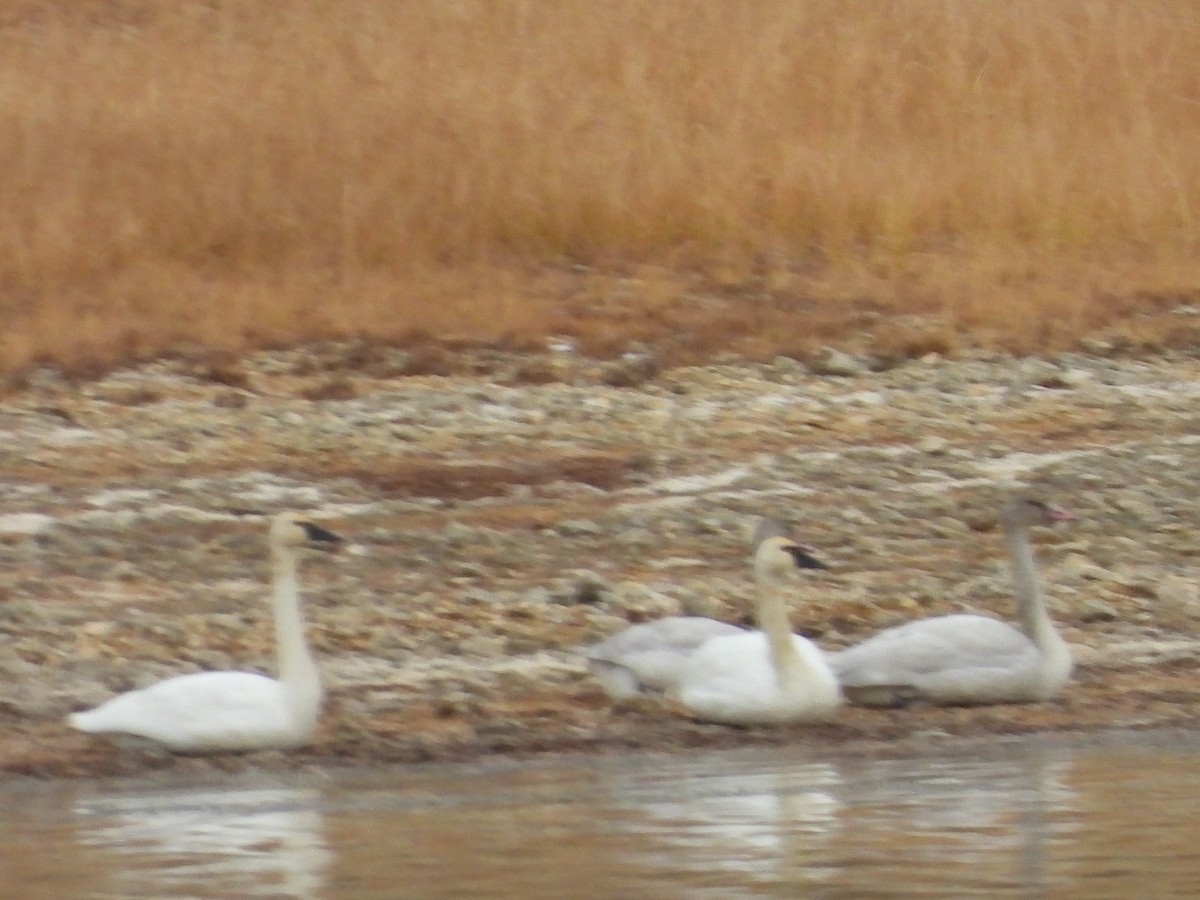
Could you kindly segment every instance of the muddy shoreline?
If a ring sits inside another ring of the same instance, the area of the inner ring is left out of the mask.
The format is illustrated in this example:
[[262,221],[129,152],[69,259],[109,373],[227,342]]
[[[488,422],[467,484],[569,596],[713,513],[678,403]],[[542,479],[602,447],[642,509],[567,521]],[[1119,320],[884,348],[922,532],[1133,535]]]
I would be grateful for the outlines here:
[[[420,370],[411,356],[326,344],[220,363],[175,359],[79,384],[46,372],[0,404],[0,451],[6,471],[0,511],[0,773],[40,778],[295,769],[783,743],[832,752],[909,752],[979,736],[1196,727],[1200,717],[1199,564],[1191,537],[1200,509],[1192,478],[1200,461],[1200,363],[1185,354],[1136,359],[1081,354],[1034,361],[987,354],[948,361],[934,355],[881,371],[869,360],[829,355],[809,368],[790,359],[661,370],[649,351],[601,364],[562,350],[541,356],[464,353],[435,373]],[[1034,533],[1035,550],[1055,620],[1075,651],[1078,672],[1060,699],[1043,705],[885,711],[847,708],[828,726],[746,730],[696,724],[650,699],[614,710],[581,664],[576,649],[632,622],[685,611],[747,622],[751,605],[746,530],[758,514],[778,515],[818,548],[831,569],[796,583],[791,606],[795,628],[832,649],[913,617],[965,610],[1010,616],[1010,585],[995,519],[1000,499],[1016,490],[1071,508],[1075,523]],[[317,740],[302,752],[186,758],[70,732],[63,715],[162,677],[209,668],[275,669],[266,600],[265,517],[283,508],[305,509],[349,538],[345,553],[306,559],[302,574],[311,639],[330,691]]]

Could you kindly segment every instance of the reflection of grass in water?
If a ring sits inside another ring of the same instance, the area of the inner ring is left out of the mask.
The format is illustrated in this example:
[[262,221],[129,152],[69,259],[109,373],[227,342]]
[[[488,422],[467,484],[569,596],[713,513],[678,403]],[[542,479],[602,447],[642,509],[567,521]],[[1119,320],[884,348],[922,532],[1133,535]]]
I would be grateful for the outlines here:
[[[231,350],[350,333],[397,341],[453,333],[520,347],[551,333],[574,333],[594,352],[616,352],[631,339],[673,337],[681,359],[728,347],[756,355],[793,352],[873,326],[886,354],[952,350],[962,338],[1023,349],[1056,346],[1118,322],[1136,342],[1190,341],[1194,329],[1134,318],[1193,295],[1200,269],[1188,256],[1197,239],[1200,54],[1200,13],[1185,4],[875,3],[787,0],[734,4],[662,0],[373,4],[364,0],[283,8],[264,0],[208,5],[0,0],[0,126],[5,216],[0,217],[0,305],[8,321],[0,349],[9,370],[46,357],[86,369],[193,343]],[[912,312],[936,322],[872,325]]]

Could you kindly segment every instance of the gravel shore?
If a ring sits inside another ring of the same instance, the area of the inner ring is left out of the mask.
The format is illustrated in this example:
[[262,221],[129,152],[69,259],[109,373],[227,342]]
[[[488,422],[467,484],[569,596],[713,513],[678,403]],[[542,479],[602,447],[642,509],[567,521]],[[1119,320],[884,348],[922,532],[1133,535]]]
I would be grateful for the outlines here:
[[[1196,725],[1200,715],[1200,598],[1194,525],[1200,521],[1200,361],[1183,355],[1135,359],[1082,354],[1035,361],[990,354],[953,360],[932,356],[890,368],[831,351],[807,366],[790,359],[661,370],[650,350],[603,363],[580,358],[565,344],[545,354],[430,353],[331,344],[223,361],[173,360],[74,384],[45,371],[0,405],[0,451],[6,472],[0,508],[0,772],[41,777],[471,759],[490,753],[603,752],[786,741],[853,752],[909,751],[959,736]],[[833,649],[914,617],[965,610],[1011,617],[1011,584],[996,518],[1001,498],[1015,490],[1070,508],[1077,521],[1034,532],[1034,544],[1052,610],[1077,659],[1077,673],[1060,700],[1042,705],[888,711],[847,709],[828,726],[745,730],[693,723],[662,702],[646,700],[614,709],[585,670],[577,651],[628,623],[684,612],[751,622],[748,533],[758,515],[782,517],[831,567],[797,579],[791,598],[794,629]],[[348,539],[341,554],[309,554],[301,570],[310,637],[330,691],[318,738],[304,751],[196,759],[73,733],[62,716],[165,676],[215,667],[274,672],[265,541],[267,516],[283,508],[305,509]]]

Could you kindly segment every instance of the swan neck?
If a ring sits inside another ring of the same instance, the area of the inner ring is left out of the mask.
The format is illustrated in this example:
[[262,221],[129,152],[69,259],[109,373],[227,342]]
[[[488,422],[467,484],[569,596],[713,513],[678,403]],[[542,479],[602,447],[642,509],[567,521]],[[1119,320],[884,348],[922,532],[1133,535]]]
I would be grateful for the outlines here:
[[320,687],[319,676],[306,642],[304,618],[300,609],[297,572],[297,553],[289,548],[272,548],[274,621],[276,635],[279,678],[289,696],[308,699],[315,691],[319,697]]
[[1046,609],[1027,529],[1018,525],[1006,526],[1005,532],[1011,559],[1015,595],[1018,609],[1018,615],[1023,631],[1044,652],[1050,645],[1062,642],[1057,633]]
[[775,577],[761,569],[756,572],[756,579],[758,623],[768,642],[772,666],[779,686],[784,689],[798,684],[803,662],[795,646],[788,614],[780,585]]

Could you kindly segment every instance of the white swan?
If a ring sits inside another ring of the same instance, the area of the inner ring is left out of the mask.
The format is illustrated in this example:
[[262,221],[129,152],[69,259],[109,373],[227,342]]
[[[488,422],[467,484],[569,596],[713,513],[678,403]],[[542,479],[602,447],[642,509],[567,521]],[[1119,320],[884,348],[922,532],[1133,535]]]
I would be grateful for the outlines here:
[[287,512],[275,516],[269,533],[274,589],[273,603],[279,671],[279,680],[248,672],[200,672],[176,677],[116,697],[94,709],[69,715],[68,725],[89,733],[130,734],[151,739],[178,753],[195,753],[293,748],[308,743],[315,729],[322,697],[322,688],[317,668],[307,646],[297,590],[297,559],[300,548],[310,541],[337,543],[342,539],[295,513]]
[[897,706],[916,701],[945,705],[1043,701],[1055,695],[1068,680],[1072,666],[1069,648],[1054,627],[1043,602],[1028,536],[1029,526],[1072,519],[1068,512],[1035,500],[1021,499],[1006,503],[1000,515],[1011,556],[1021,630],[988,616],[957,614],[916,621],[885,630],[861,644],[831,656],[831,663],[849,701],[863,705]]
[[755,535],[760,540],[754,558],[758,622],[762,630],[712,638],[687,657],[679,678],[677,697],[693,716],[702,720],[735,725],[778,724],[826,720],[832,716],[842,701],[838,684],[820,649],[805,638],[792,634],[779,583],[783,575],[794,568],[826,568],[809,554],[811,550],[778,533],[782,529],[760,526]]

